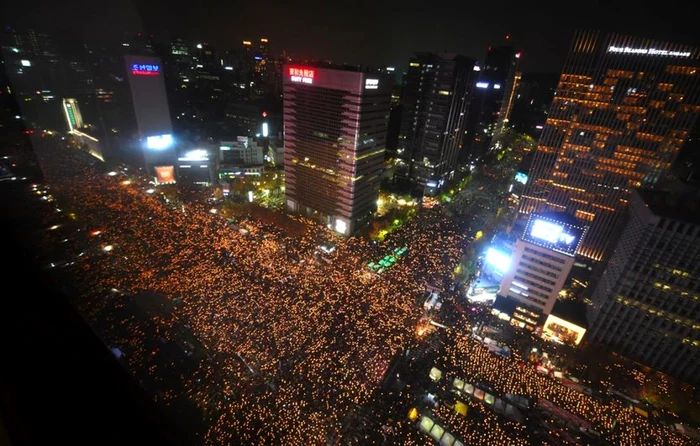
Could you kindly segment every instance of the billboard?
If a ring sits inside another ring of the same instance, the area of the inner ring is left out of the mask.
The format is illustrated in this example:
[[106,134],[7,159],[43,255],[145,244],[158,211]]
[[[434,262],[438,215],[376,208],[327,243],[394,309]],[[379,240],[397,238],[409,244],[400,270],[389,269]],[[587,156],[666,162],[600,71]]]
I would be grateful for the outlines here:
[[556,316],[552,314],[550,314],[545,322],[542,333],[542,337],[545,339],[552,339],[558,342],[575,345],[578,345],[581,341],[586,331],[586,329]]
[[63,107],[69,129],[71,132],[75,129],[84,127],[81,113],[76,99],[72,98],[63,98]]
[[154,168],[156,175],[156,183],[161,184],[175,183],[175,171],[174,166],[156,166]]
[[292,82],[312,84],[315,76],[315,70],[313,69],[298,67],[288,67],[288,71],[289,77]]
[[485,262],[492,266],[501,273],[507,272],[511,262],[511,256],[508,254],[491,247],[487,251],[485,257]]
[[526,184],[528,180],[528,176],[524,173],[520,172],[516,172],[515,179],[515,181],[519,182],[523,184]]
[[172,146],[173,142],[172,134],[164,134],[162,135],[154,135],[146,137],[146,148],[149,149],[159,150],[166,149]]
[[573,256],[575,253],[587,228],[583,227],[542,215],[532,214],[529,220],[522,237],[523,240],[531,243],[551,249],[554,251]]

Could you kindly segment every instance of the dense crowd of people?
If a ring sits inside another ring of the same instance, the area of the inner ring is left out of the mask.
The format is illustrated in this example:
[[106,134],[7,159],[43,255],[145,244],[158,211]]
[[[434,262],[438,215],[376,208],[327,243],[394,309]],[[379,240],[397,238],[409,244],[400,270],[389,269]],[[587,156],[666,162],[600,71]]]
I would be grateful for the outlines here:
[[[687,444],[690,440],[670,431],[660,424],[652,422],[615,398],[606,402],[557,383],[553,378],[538,373],[516,349],[510,357],[499,356],[491,352],[465,330],[447,330],[444,356],[439,359],[438,367],[443,369],[448,388],[454,377],[473,383],[483,383],[489,386],[496,395],[513,394],[527,396],[537,408],[539,399],[546,400],[592,424],[593,429],[613,444],[630,446],[642,444],[675,445]],[[464,417],[458,414],[449,406],[441,408],[438,412],[468,444],[529,444],[522,441],[530,436],[523,426],[482,409],[481,403],[466,400],[476,410],[481,410],[482,417]]]
[[[73,266],[78,288],[85,298],[80,305],[87,316],[100,314],[113,289],[132,294],[148,290],[183,300],[172,320],[158,320],[162,328],[185,320],[208,351],[195,380],[183,375],[190,396],[210,418],[204,439],[208,444],[235,441],[262,443],[311,444],[328,435],[337,435],[341,416],[352,406],[363,405],[378,385],[393,355],[412,337],[422,309],[415,302],[427,285],[449,276],[459,257],[461,239],[446,222],[436,219],[417,220],[406,226],[396,240],[408,246],[410,255],[380,277],[369,274],[364,264],[395,246],[375,245],[360,239],[342,240],[315,223],[306,222],[313,229],[294,240],[260,229],[254,221],[244,222],[250,233],[242,234],[199,201],[168,206],[155,194],[144,193],[145,184],[119,176],[111,176],[83,164],[74,154],[52,148],[41,153],[42,166],[53,194],[66,202],[92,231],[99,231],[99,245]],[[148,363],[152,373],[159,374],[159,364],[149,364],[150,351],[143,347],[143,332],[137,331],[129,338],[117,327],[105,336],[111,344],[119,346],[134,369]],[[319,243],[332,237],[336,248],[331,263],[317,261],[314,253]]]
[[[36,150],[52,194],[75,214],[91,247],[78,252],[68,272],[81,297],[77,305],[89,320],[103,319],[117,292],[148,299],[146,292],[154,292],[180,302],[172,313],[153,311],[148,330],[132,318],[115,319],[102,335],[108,344],[120,348],[129,367],[156,377],[166,372],[179,376],[186,398],[195,403],[205,415],[206,428],[200,439],[206,444],[319,444],[342,436],[347,413],[370,402],[394,355],[412,341],[423,314],[421,297],[428,286],[444,290],[464,248],[465,238],[436,210],[425,211],[398,230],[386,243],[375,244],[360,238],[341,239],[319,224],[293,216],[310,228],[302,236],[286,237],[283,231],[250,219],[236,223],[248,230],[242,233],[220,216],[202,198],[167,204],[157,193],[148,193],[144,179],[108,174],[86,163],[79,152],[64,150],[60,141],[47,141]],[[519,355],[508,358],[497,357],[467,335],[467,321],[449,331],[441,367],[459,378],[487,382],[499,393],[514,393],[548,400],[594,424],[607,437],[619,444],[682,444],[682,440],[617,403],[605,404],[539,375],[530,367],[521,368]],[[455,430],[454,434],[473,444],[528,444],[528,434],[522,426],[484,410],[479,418],[460,416],[444,405],[435,412]],[[170,364],[155,361],[145,338],[155,335],[166,338],[185,325],[204,347],[194,371],[162,370]],[[378,277],[364,266],[399,246],[408,246],[409,255]],[[409,442],[422,442],[422,436],[408,420],[400,420]],[[337,250],[320,262],[316,247],[331,240]],[[166,390],[155,397],[165,404],[182,396]]]

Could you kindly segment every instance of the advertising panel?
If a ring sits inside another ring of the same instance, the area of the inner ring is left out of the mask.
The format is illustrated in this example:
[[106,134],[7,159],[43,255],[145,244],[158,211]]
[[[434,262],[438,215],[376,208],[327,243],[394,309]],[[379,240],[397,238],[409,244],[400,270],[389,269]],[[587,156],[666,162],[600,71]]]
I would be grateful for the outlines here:
[[529,220],[522,238],[525,241],[551,249],[558,252],[573,256],[575,253],[586,229],[582,227],[541,215],[536,214],[532,214]]
[[154,168],[156,175],[156,180],[158,184],[162,184],[175,183],[175,170],[174,166],[156,166]]

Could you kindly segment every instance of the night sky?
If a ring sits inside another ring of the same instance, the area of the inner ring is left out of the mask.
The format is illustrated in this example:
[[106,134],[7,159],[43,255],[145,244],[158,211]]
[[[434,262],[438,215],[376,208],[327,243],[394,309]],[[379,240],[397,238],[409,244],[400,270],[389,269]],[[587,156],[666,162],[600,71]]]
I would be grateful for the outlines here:
[[[131,2],[126,0],[95,1],[16,0],[2,6],[2,24],[13,26],[34,26],[40,29],[71,29],[91,37],[95,35],[111,38],[141,29],[154,34],[158,40],[166,40],[175,34],[188,39],[207,41],[222,49],[239,45],[241,40],[269,37],[274,55],[284,49],[299,58],[322,58],[340,62],[378,66],[395,66],[403,70],[414,51],[438,51],[457,52],[483,60],[487,46],[502,43],[505,35],[510,33],[512,42],[524,52],[521,61],[523,71],[557,72],[561,69],[574,29],[579,27],[618,31],[649,37],[700,45],[698,19],[678,1],[659,2],[652,7],[639,1],[619,1],[611,2],[578,0],[569,2],[421,1],[414,0],[294,1],[265,0],[233,1],[191,0],[155,0]],[[580,10],[571,12],[571,5],[578,5]]]

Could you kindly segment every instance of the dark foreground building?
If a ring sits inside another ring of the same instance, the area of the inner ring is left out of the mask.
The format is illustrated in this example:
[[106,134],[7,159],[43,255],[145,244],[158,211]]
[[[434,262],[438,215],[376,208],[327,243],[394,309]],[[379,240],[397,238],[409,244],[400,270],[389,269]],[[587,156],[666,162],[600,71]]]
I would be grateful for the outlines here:
[[700,204],[699,194],[677,194],[666,192],[645,190],[632,192],[629,207],[630,216],[609,263],[592,297],[593,304],[589,312],[589,341],[610,346],[621,354],[695,384],[700,383]]
[[469,157],[473,159],[483,155],[490,149],[508,125],[516,91],[521,75],[516,72],[521,53],[515,50],[513,46],[503,45],[495,47],[489,47],[483,66],[474,68],[480,68],[476,74],[467,133],[470,144]]

